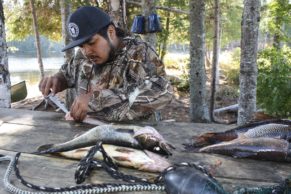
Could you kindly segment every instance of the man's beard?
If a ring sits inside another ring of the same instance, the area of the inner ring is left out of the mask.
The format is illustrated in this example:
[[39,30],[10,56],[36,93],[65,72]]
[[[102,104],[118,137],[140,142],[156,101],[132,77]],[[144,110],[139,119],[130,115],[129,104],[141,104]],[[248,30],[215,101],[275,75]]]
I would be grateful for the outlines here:
[[109,45],[110,49],[108,58],[106,62],[105,63],[113,61],[116,56],[116,49],[112,43],[109,39],[110,38],[106,38],[107,41]]

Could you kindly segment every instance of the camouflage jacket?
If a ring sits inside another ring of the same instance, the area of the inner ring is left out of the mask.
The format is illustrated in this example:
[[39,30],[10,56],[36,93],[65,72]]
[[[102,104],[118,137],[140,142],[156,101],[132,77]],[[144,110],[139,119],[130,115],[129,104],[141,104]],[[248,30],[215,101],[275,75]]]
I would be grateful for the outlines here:
[[79,93],[83,90],[92,90],[93,94],[89,103],[89,107],[91,110],[90,114],[102,119],[109,121],[123,121],[141,118],[145,118],[156,110],[161,109],[172,100],[172,88],[169,82],[165,77],[164,65],[155,52],[147,43],[136,37],[126,37],[122,40],[124,46],[115,52],[114,59],[102,65],[94,65],[89,61],[79,52],[76,55],[68,64],[64,64],[60,70],[66,79],[69,87],[75,87]]

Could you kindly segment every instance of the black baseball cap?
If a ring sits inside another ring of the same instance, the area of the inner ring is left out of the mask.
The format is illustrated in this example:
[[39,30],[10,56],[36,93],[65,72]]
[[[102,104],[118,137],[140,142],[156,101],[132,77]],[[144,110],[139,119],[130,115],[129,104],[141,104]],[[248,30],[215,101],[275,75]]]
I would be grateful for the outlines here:
[[111,20],[109,15],[99,8],[91,6],[84,6],[79,8],[75,11],[75,12],[71,14],[67,22],[66,26],[69,34],[72,40],[72,42],[71,42],[62,49],[62,51],[65,51],[72,48],[80,45],[84,43],[97,33],[103,28],[110,24]]

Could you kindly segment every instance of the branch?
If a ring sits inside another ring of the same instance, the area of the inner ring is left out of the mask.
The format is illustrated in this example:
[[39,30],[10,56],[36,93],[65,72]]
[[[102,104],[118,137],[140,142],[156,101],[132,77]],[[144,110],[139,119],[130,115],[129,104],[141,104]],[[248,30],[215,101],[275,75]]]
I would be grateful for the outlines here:
[[126,0],[126,3],[133,4],[133,5],[142,6],[142,4],[141,3],[129,0]]
[[219,114],[223,112],[237,112],[238,110],[238,104],[233,104],[235,105],[232,105],[225,107],[217,109],[214,110],[215,115],[216,114]]
[[171,8],[163,6],[156,6],[156,9],[159,9],[171,12],[174,12],[180,14],[185,14],[189,15],[189,11],[186,11],[175,8]]
[[[181,9],[167,7],[163,6],[157,6],[154,8],[167,11],[172,12],[174,12],[180,14],[185,14],[189,15],[189,11],[179,10]],[[141,6],[142,8],[142,3],[136,2],[137,1],[126,0],[127,3],[132,4],[137,6]]]

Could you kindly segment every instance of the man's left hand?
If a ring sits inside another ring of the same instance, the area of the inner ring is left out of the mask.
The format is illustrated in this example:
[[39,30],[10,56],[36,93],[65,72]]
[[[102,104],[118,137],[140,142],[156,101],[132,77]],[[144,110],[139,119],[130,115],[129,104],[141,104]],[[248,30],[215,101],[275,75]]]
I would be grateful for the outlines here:
[[90,93],[86,93],[88,94],[82,94],[78,96],[77,96],[72,105],[70,111],[71,115],[74,119],[76,121],[83,121],[85,118],[87,114],[88,110],[88,106],[90,98],[92,94]]

